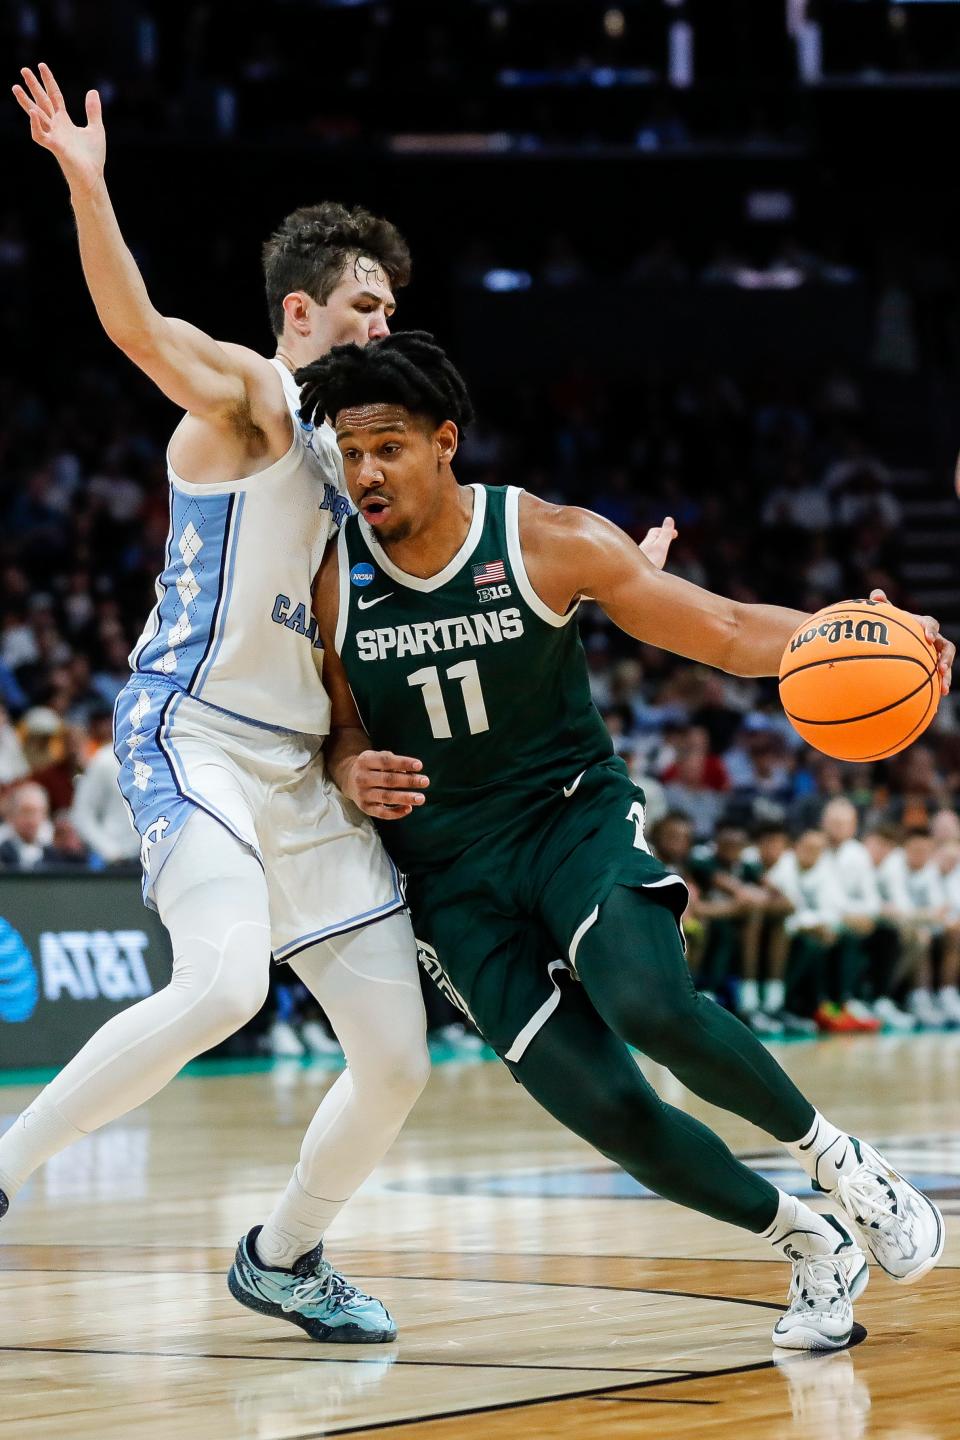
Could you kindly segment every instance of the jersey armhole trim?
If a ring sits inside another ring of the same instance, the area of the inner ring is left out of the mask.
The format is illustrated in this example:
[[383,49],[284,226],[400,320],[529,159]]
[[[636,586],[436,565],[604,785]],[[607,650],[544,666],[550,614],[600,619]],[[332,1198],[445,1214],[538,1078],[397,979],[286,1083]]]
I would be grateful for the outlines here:
[[349,618],[349,557],[345,522],[340,530],[337,542],[339,606],[335,634],[334,647],[337,655],[341,657]]
[[519,500],[523,492],[521,488],[510,485],[507,489],[505,501],[505,524],[508,554],[512,570],[522,597],[531,610],[546,623],[556,628],[566,626],[576,614],[580,603],[579,598],[566,614],[561,614],[548,607],[533,588],[526,570],[521,547],[519,527]]

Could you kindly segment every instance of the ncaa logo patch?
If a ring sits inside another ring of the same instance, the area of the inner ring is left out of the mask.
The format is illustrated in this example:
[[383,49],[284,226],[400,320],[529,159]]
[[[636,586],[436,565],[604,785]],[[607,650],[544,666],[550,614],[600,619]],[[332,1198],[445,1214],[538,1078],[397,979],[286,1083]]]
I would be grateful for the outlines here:
[[35,1010],[39,996],[39,983],[37,971],[32,955],[23,938],[5,919],[0,918],[0,1021],[11,1023],[21,1023],[29,1019]]
[[352,585],[358,588],[364,588],[375,580],[375,571],[372,565],[366,562],[357,562],[350,571],[350,580]]

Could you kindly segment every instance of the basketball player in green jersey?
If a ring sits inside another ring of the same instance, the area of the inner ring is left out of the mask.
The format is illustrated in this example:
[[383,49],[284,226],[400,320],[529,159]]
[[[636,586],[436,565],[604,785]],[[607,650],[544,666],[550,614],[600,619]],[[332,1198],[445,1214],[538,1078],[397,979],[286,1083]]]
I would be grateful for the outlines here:
[[[775,1343],[792,1348],[838,1348],[852,1338],[852,1300],[866,1285],[867,1265],[852,1228],[894,1280],[910,1282],[932,1268],[943,1249],[939,1210],[869,1147],[822,1117],[742,1022],[694,991],[685,962],[680,925],[687,889],[646,848],[642,794],[632,783],[593,704],[574,614],[587,594],[630,636],[742,676],[773,675],[800,613],[769,606],[736,604],[656,569],[615,526],[584,510],[550,505],[511,488],[458,485],[451,467],[471,406],[461,377],[429,336],[407,332],[368,346],[343,346],[298,374],[305,413],[334,420],[351,496],[359,508],[324,561],[314,595],[334,716],[327,763],[344,792],[377,821],[385,846],[407,878],[407,895],[425,966],[472,1018],[521,1084],[553,1115],[656,1193],[766,1237],[794,1264],[788,1306],[774,1329]],[[747,1168],[703,1123],[661,1101],[633,1062],[628,1043],[665,1065],[695,1093],[775,1135],[845,1213],[846,1225],[817,1213]],[[954,650],[929,620],[946,688]]]

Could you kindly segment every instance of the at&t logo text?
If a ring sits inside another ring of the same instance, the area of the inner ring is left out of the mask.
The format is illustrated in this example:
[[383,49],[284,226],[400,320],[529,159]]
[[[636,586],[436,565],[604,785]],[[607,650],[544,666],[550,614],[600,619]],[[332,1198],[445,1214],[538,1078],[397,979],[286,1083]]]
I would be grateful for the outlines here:
[[145,932],[139,930],[99,931],[42,932],[39,943],[39,954],[44,996],[49,1001],[57,1001],[65,994],[75,1000],[105,999],[111,1001],[136,1000],[154,992],[144,958],[149,942]]

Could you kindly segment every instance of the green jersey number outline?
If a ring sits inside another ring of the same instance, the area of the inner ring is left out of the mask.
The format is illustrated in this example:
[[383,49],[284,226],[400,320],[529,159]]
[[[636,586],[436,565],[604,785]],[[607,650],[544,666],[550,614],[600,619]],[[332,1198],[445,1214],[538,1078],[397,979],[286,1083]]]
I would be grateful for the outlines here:
[[[433,738],[437,740],[453,738],[448,711],[444,699],[439,670],[436,666],[423,668],[408,675],[407,685],[421,689]],[[476,659],[450,666],[444,673],[448,680],[459,680],[470,734],[476,735],[490,730],[490,725],[483,696]]]

